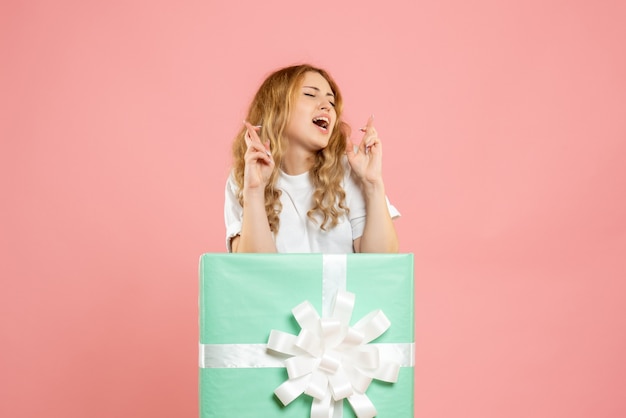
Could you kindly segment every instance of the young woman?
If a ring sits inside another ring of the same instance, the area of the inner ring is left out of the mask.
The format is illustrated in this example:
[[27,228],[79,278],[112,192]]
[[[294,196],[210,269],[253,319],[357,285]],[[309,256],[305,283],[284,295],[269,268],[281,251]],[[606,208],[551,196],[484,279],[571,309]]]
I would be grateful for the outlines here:
[[226,186],[225,214],[228,250],[234,252],[290,252],[305,253],[398,252],[398,242],[392,219],[400,214],[386,199],[382,173],[382,146],[371,117],[362,131],[364,136],[356,149],[349,139],[350,129],[342,120],[342,97],[338,87],[327,72],[309,65],[300,65],[281,69],[271,74],[262,84],[251,103],[247,118],[233,145],[234,165]]

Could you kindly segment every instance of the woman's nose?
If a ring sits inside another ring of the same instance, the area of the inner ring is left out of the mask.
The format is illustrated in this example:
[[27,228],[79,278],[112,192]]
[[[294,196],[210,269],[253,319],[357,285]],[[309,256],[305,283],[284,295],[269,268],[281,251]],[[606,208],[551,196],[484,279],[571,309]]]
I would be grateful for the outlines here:
[[320,105],[320,108],[326,110],[330,110],[332,107],[330,100],[326,99],[322,100],[322,101]]

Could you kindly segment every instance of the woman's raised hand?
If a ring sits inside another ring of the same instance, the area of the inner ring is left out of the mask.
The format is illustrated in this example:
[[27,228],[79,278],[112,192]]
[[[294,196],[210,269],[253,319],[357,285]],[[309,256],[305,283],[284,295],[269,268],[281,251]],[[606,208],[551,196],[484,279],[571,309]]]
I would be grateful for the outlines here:
[[265,188],[274,169],[275,164],[270,152],[269,146],[269,142],[263,145],[257,131],[262,127],[256,126],[252,126],[248,121],[243,121],[246,127],[245,140],[247,148],[244,158],[245,163],[244,178],[244,194],[247,192],[260,192],[263,196]]
[[348,137],[346,145],[346,152],[350,166],[364,186],[382,184],[382,145],[376,130],[373,125],[373,116],[370,116],[365,127],[360,129],[364,134],[356,152],[353,144]]

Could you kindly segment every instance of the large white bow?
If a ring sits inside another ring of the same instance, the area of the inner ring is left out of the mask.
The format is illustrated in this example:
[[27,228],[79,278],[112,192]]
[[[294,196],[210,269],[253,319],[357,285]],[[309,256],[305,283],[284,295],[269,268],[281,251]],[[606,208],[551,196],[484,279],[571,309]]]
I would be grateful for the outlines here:
[[368,343],[383,334],[390,327],[390,322],[381,310],[376,310],[365,316],[351,327],[349,325],[355,301],[355,295],[349,292],[339,290],[336,295],[331,316],[327,318],[321,318],[311,303],[305,301],[291,310],[302,331],[297,336],[276,330],[271,330],[266,349],[291,356],[284,361],[289,379],[273,391],[283,404],[287,405],[303,393],[312,396],[311,418],[329,418],[333,417],[335,407],[342,408],[342,399],[347,399],[358,418],[373,418],[377,413],[376,408],[365,393],[373,378],[387,382],[397,382],[400,363],[379,350],[375,345]]

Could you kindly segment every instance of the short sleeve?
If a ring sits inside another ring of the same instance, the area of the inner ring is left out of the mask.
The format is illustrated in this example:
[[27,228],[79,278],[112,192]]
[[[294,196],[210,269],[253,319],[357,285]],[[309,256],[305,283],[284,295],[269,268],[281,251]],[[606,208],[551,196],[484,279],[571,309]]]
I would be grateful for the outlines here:
[[232,238],[240,234],[242,223],[243,209],[239,202],[237,197],[239,189],[235,181],[232,172],[226,182],[225,193],[224,213],[226,230],[226,247],[228,252],[232,252],[231,242]]
[[400,212],[391,204],[387,196],[386,197],[386,201],[389,212],[390,215],[392,219],[395,219],[401,216]]
[[352,241],[362,236],[365,224],[366,215],[365,202],[363,194],[361,189],[354,178],[349,167],[346,170],[350,173],[344,178],[344,190],[346,194],[346,203],[349,209],[349,218],[352,230]]

